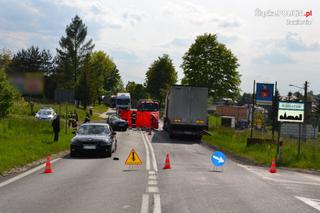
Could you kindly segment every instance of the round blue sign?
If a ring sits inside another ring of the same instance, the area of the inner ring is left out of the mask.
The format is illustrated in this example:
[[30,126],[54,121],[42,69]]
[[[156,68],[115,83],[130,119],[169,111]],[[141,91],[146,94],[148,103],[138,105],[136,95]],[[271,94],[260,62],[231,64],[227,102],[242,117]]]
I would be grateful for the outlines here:
[[220,167],[224,165],[226,160],[226,156],[221,152],[219,151],[217,151],[213,153],[211,157],[211,160],[212,164],[216,166],[216,167]]

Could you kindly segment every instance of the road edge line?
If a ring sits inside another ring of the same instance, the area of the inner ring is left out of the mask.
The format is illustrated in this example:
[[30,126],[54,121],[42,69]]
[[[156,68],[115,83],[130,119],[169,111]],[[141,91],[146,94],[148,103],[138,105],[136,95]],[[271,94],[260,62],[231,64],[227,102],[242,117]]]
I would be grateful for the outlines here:
[[[41,164],[43,165],[40,165],[23,173],[9,179],[5,181],[0,183],[0,188],[1,188],[9,184],[14,182],[27,176],[45,167],[45,164]],[[57,162],[58,161],[62,159],[63,158],[57,158],[53,160],[52,159],[51,163]]]

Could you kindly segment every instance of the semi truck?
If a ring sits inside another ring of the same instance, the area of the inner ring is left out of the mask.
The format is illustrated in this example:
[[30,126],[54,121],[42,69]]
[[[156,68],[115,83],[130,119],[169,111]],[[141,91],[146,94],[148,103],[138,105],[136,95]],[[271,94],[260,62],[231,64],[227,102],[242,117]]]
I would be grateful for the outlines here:
[[116,106],[117,110],[129,110],[131,107],[131,100],[130,93],[117,93],[116,102]]
[[188,135],[193,136],[200,139],[203,131],[208,129],[208,116],[207,109],[208,93],[208,89],[203,87],[195,87],[179,85],[173,85],[170,89],[166,96],[164,114],[163,119],[164,124],[163,129],[169,133],[170,139],[180,135]]

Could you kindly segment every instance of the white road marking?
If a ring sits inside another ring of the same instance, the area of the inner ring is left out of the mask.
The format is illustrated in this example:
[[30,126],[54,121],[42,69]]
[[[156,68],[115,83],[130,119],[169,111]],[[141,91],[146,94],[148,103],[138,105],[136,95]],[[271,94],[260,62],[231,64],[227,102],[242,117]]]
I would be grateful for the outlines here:
[[152,193],[158,193],[159,192],[159,188],[156,186],[148,186],[147,191],[147,192]]
[[320,200],[316,199],[306,198],[304,197],[294,196],[301,201],[302,201],[308,205],[318,210],[319,212],[320,210]]
[[156,180],[158,178],[155,176],[149,176],[148,179],[151,180]]
[[159,183],[155,180],[149,180],[148,183],[148,185],[157,185]]
[[161,213],[161,205],[160,198],[160,194],[154,194],[154,206],[153,213]]
[[156,174],[155,171],[149,171],[149,175],[155,175]]
[[[16,176],[1,183],[0,184],[0,188],[5,186],[20,179],[33,173],[39,170],[44,168],[45,166],[45,164],[41,164],[43,165],[40,165],[21,174]],[[57,158],[51,161],[51,163],[53,163],[59,160],[61,160],[61,158]]]
[[142,198],[141,211],[139,212],[144,213],[148,213],[149,203],[149,195],[147,194],[143,194]]
[[158,171],[157,164],[154,151],[153,147],[148,137],[144,134],[142,135],[144,136],[146,140],[148,145],[149,145],[151,152],[153,167],[156,172]]
[[[259,173],[259,172],[247,166],[241,165],[242,164],[237,164],[237,165],[262,178],[268,180],[275,182],[289,184],[298,184],[309,185],[320,186],[320,183],[314,182],[297,181],[291,180],[276,179],[269,176],[266,176],[267,172],[266,173],[266,174]],[[272,174],[272,176],[276,175],[277,174]],[[278,175],[279,177],[279,174]]]
[[144,139],[144,134],[140,131],[142,138],[146,151],[146,170],[149,171],[150,169],[150,159],[149,148],[147,144],[145,137]]

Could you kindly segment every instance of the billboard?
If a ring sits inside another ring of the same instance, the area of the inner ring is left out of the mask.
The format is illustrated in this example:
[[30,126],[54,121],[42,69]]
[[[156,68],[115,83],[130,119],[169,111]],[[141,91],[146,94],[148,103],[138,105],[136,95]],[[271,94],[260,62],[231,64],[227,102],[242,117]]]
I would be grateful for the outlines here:
[[257,83],[256,86],[256,103],[259,105],[272,105],[273,95],[274,88],[274,84],[268,83]]
[[42,73],[30,72],[27,73],[10,75],[10,80],[12,83],[22,95],[39,95],[43,94],[44,84],[44,77]]
[[278,115],[278,121],[281,122],[299,123],[303,123],[304,121],[304,103],[298,102],[279,102]]

